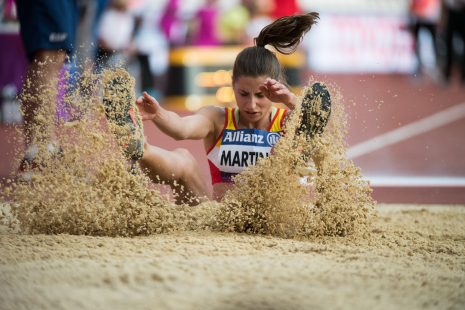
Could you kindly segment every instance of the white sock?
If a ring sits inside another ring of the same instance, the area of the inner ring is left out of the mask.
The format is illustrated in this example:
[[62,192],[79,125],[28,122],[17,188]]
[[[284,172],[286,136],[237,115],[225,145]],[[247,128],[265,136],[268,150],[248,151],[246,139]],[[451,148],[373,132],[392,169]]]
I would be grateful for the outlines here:
[[48,144],[47,149],[49,151],[53,153],[54,152],[56,148],[57,142],[52,142]]
[[27,146],[26,151],[26,156],[28,160],[33,160],[34,158],[38,153],[38,148],[37,144],[35,144]]
[[[34,158],[39,152],[37,144],[33,144],[26,147],[26,151],[25,155],[28,159],[29,160],[33,160]],[[48,151],[53,153],[56,150],[57,142],[52,142],[47,145],[47,149]]]

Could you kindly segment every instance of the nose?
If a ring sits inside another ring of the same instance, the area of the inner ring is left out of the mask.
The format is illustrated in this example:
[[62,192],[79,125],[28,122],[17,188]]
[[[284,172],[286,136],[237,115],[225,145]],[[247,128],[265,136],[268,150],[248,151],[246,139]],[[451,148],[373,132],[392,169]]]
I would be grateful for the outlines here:
[[253,97],[251,98],[250,99],[247,104],[248,110],[253,110],[255,109],[257,105],[255,101],[255,98]]

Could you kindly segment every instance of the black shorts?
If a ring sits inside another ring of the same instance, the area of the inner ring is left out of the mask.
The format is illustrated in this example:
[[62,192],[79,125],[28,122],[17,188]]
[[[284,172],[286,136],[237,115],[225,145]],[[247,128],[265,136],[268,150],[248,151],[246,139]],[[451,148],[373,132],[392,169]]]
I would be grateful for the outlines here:
[[79,13],[76,0],[16,0],[17,6],[18,16],[20,23],[20,30],[21,36],[29,61],[33,61],[33,56],[35,52],[41,49],[62,50],[67,52],[71,52],[75,43],[76,31],[78,23]]

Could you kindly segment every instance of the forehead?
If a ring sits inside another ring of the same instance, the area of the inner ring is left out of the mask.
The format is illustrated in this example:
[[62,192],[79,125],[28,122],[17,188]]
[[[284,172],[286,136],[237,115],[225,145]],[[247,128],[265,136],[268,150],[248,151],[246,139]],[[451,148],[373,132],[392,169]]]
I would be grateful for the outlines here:
[[266,76],[255,77],[247,76],[242,76],[238,78],[234,84],[234,89],[241,90],[249,91],[250,92],[258,92],[260,91],[258,87],[258,86],[263,84],[266,80]]

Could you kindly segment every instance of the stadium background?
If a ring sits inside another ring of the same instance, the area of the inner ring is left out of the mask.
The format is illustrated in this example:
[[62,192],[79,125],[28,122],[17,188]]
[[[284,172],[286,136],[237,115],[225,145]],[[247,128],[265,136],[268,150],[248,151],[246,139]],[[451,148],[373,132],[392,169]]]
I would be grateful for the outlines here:
[[[455,65],[449,84],[443,80],[440,73],[445,53],[440,39],[434,51],[431,37],[427,31],[420,31],[418,40],[420,58],[416,57],[414,39],[409,27],[409,1],[403,0],[302,0],[294,3],[301,12],[320,12],[320,22],[306,36],[297,53],[279,58],[288,69],[289,83],[297,94],[310,77],[340,89],[349,114],[348,155],[371,182],[375,201],[391,203],[424,203],[465,204],[465,149],[464,143],[465,121],[465,87],[460,82],[458,68],[464,56],[464,40],[458,35],[454,36]],[[165,108],[186,116],[203,105],[234,106],[229,77],[235,56],[245,45],[202,46],[179,42],[159,51],[166,53],[166,69],[161,63],[158,68],[162,74],[156,74],[155,83],[164,87],[151,90]],[[0,87],[2,91],[2,119],[0,139],[0,177],[5,177],[17,168],[12,153],[16,145],[12,139],[14,131],[10,124],[20,121],[15,111],[17,104],[11,99],[13,90],[18,92],[26,69],[26,60],[18,33],[19,24],[2,19],[0,30]],[[202,167],[205,177],[210,185],[208,165],[201,141],[175,141],[161,133],[153,124],[145,122],[145,130],[149,143],[170,150],[183,146],[191,151]],[[141,66],[135,57],[126,57],[128,70],[136,79],[136,95],[146,90],[141,81]],[[198,0],[182,0],[182,15],[193,18],[205,2]],[[238,6],[240,2],[219,0],[216,4],[221,13]],[[152,6],[153,14],[162,14],[167,1],[154,1]],[[129,1],[130,10],[144,1]],[[272,1],[261,1],[263,5],[272,7]],[[2,1],[3,10],[8,1]]]

